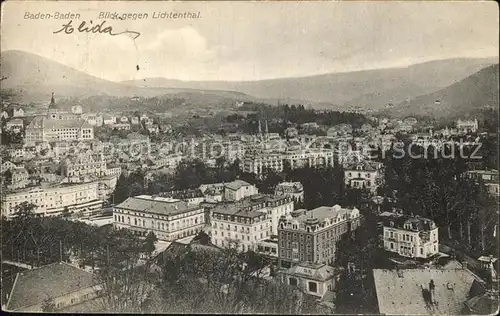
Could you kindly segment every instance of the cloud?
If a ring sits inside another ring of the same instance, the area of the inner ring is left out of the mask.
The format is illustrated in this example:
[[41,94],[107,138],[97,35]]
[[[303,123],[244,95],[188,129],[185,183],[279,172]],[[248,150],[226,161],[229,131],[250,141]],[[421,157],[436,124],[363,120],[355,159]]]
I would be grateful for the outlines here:
[[216,48],[208,48],[207,41],[196,29],[190,26],[177,29],[168,29],[161,32],[153,42],[145,47],[144,51],[147,53],[152,52],[161,52],[161,56],[167,61],[173,61],[171,62],[182,60],[190,61],[194,63],[205,62],[212,60],[217,56],[217,52]]

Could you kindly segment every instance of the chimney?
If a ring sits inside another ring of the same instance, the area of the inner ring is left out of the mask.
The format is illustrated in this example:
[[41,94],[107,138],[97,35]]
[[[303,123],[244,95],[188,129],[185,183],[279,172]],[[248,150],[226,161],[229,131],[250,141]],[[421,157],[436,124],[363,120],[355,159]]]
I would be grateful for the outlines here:
[[462,265],[462,269],[466,270],[468,267],[467,261],[465,260],[464,259],[461,263]]

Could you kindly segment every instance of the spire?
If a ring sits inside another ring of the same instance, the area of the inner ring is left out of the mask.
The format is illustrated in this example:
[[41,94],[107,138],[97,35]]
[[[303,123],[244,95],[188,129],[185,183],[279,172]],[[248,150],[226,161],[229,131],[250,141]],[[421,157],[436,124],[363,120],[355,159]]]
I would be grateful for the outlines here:
[[55,107],[55,103],[54,92],[52,92],[51,100],[50,103],[49,107]]
[[262,132],[261,126],[261,122],[259,119],[258,126],[258,134],[261,134]]
[[265,132],[267,135],[269,131],[268,130],[268,123],[266,119],[265,124]]

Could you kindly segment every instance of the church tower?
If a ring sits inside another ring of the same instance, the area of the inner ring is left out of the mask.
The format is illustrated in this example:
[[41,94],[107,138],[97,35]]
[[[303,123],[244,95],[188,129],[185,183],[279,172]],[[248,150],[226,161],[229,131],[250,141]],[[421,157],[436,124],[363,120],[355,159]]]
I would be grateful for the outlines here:
[[268,140],[269,136],[268,122],[266,119],[265,124],[265,129],[264,134],[265,132],[264,136],[265,140]]
[[48,109],[48,118],[51,119],[59,119],[59,112],[55,102],[54,92],[52,92],[51,100]]
[[262,131],[261,122],[259,119],[258,124],[258,131],[257,135],[259,140],[262,140]]

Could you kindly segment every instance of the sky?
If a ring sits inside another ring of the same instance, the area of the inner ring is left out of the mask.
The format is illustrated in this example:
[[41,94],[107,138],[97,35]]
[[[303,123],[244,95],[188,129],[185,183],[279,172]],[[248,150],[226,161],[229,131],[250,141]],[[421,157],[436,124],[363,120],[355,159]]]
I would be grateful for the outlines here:
[[[191,81],[207,80],[244,81],[305,76],[326,73],[404,66],[431,60],[461,57],[498,57],[499,43],[498,37],[499,11],[496,2],[284,2],[196,2],[188,3],[147,1],[138,2],[126,1],[95,2],[89,1],[48,2],[8,1],[3,3],[1,25],[1,50],[20,50],[36,54],[62,63],[100,78],[116,81],[158,77]],[[26,14],[46,13],[55,16],[55,12],[80,14],[80,19],[73,21],[74,29],[82,22],[97,24],[104,20],[99,18],[99,12],[136,13],[148,13],[148,19],[106,20],[106,26],[112,26],[115,33],[129,30],[141,33],[136,39],[130,34],[117,35],[82,33],[75,31],[71,34],[53,33],[69,20],[53,19],[26,19]],[[153,19],[153,12],[199,12],[200,19]]]

